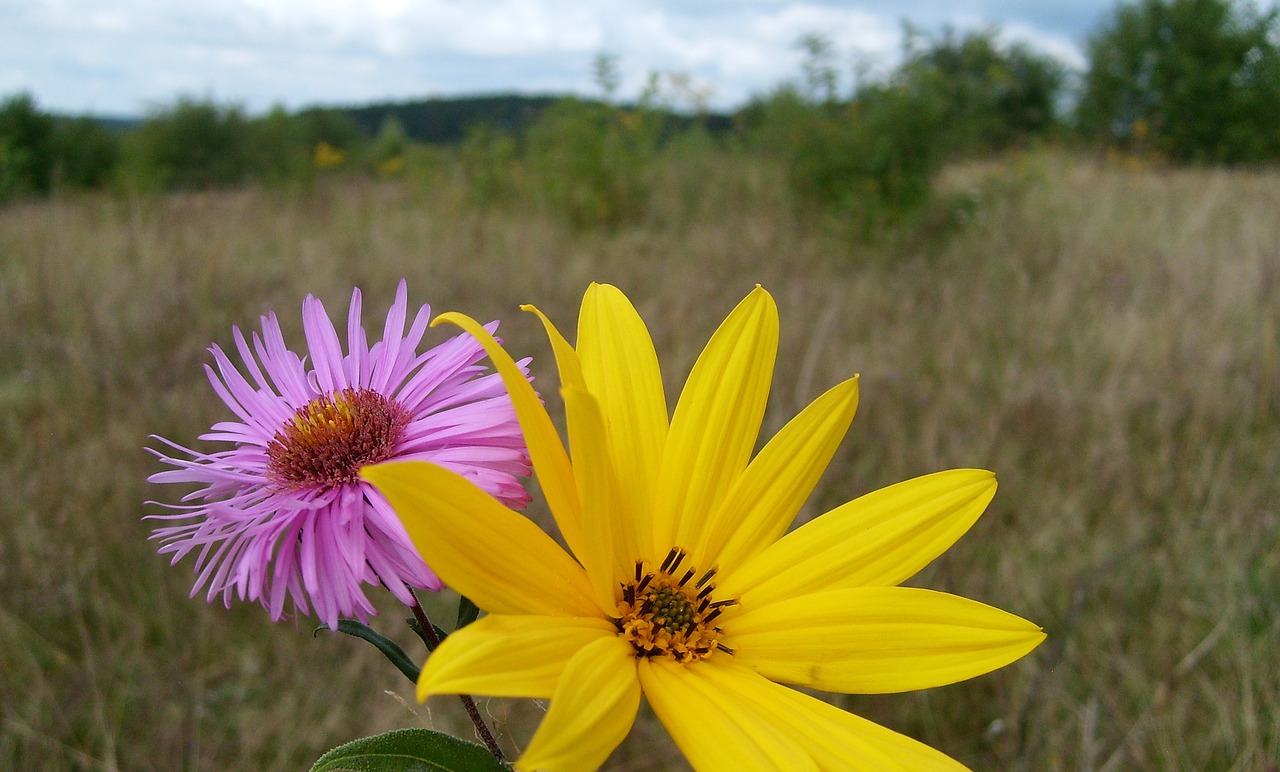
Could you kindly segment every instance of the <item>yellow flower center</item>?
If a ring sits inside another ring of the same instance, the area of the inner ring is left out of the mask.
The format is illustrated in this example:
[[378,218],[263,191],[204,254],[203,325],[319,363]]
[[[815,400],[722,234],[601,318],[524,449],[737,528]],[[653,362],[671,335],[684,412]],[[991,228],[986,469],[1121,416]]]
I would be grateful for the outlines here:
[[349,388],[332,394],[322,395],[296,411],[293,417],[276,433],[266,449],[268,459],[266,477],[280,488],[286,490],[333,486],[357,482],[360,468],[390,458],[412,415],[404,408],[375,390]]
[[677,546],[671,550],[657,571],[645,571],[645,561],[637,561],[634,579],[622,584],[622,597],[617,606],[619,616],[613,620],[620,634],[632,644],[638,657],[664,657],[684,664],[710,657],[717,650],[733,655],[733,650],[719,642],[723,632],[714,622],[725,609],[737,603],[734,599],[716,601],[714,597],[716,568],[709,569],[691,584],[698,571],[692,567],[681,569],[687,553]]

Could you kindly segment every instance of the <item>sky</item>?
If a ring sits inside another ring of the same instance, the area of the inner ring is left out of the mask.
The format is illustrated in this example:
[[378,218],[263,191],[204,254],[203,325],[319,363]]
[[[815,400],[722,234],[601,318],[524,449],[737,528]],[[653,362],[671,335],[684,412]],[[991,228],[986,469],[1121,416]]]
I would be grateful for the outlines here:
[[997,25],[1003,39],[1024,42],[1075,67],[1083,66],[1082,42],[1107,16],[1116,0],[868,0],[861,2],[746,0],[673,0],[576,2],[555,0],[0,0],[0,99],[26,90],[46,112],[134,117],[185,96],[239,105],[255,114],[279,105],[291,110],[314,105],[346,105],[487,93],[599,95],[592,64],[601,52],[617,57],[620,99],[635,99],[652,72],[681,73],[715,110],[730,110],[800,74],[799,36],[812,33],[828,36],[848,73],[856,66],[890,67],[901,46],[903,21],[933,32],[948,25],[961,30]]

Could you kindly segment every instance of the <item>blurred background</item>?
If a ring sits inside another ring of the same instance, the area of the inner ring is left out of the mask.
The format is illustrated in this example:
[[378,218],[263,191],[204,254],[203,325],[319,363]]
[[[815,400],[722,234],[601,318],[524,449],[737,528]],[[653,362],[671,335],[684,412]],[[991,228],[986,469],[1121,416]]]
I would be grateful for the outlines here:
[[[953,466],[992,468],[1002,485],[989,511],[954,548],[910,582],[982,600],[1043,624],[1050,639],[1024,661],[970,682],[905,695],[826,697],[982,769],[1275,769],[1280,736],[1280,167],[1280,20],[1273,5],[1206,0],[1075,3],[714,3],[582,6],[549,2],[378,4],[252,2],[199,9],[142,0],[134,4],[6,3],[0,48],[0,766],[9,769],[303,769],[334,744],[400,726],[429,726],[471,737],[456,699],[415,704],[411,684],[361,641],[320,633],[310,617],[272,624],[263,609],[190,600],[191,562],[168,567],[140,517],[178,494],[150,486],[152,433],[186,444],[228,413],[202,375],[208,349],[275,309],[291,344],[301,347],[300,300],[315,292],[340,321],[353,285],[365,290],[366,323],[378,326],[401,276],[414,303],[499,320],[510,350],[529,356],[544,394],[556,381],[541,326],[516,308],[534,301],[569,333],[589,281],[617,283],[648,320],[672,395],[717,323],[758,282],[777,297],[783,342],[762,441],[817,395],[855,371],[863,375],[860,415],[801,519],[889,483]],[[684,768],[660,726],[645,713],[609,769]],[[481,700],[507,749],[517,753],[546,706],[532,701]],[[389,594],[372,626],[424,657]],[[428,599],[436,622],[452,620],[456,595]]]

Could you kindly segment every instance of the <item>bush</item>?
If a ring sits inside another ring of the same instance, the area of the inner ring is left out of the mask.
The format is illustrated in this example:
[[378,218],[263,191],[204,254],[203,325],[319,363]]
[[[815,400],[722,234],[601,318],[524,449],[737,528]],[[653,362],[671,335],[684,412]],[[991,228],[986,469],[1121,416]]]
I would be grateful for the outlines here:
[[941,164],[942,108],[934,93],[898,73],[881,83],[863,83],[846,101],[837,99],[827,48],[808,37],[802,43],[811,56],[805,67],[807,87],[783,86],[768,97],[751,104],[740,117],[761,149],[781,158],[787,167],[789,185],[803,210],[829,214],[848,221],[860,237],[867,238],[886,225],[911,215],[928,201],[932,179]]
[[651,187],[649,175],[662,127],[662,120],[644,105],[633,109],[625,109],[602,103],[566,97],[541,114],[528,133],[526,155],[533,192],[553,210],[562,214],[573,226],[614,225],[638,217],[647,202]]
[[402,123],[393,115],[389,115],[384,121],[370,149],[370,162],[374,171],[380,176],[387,177],[398,175],[404,169],[409,143]]
[[462,172],[465,177],[468,202],[483,212],[497,205],[509,202],[516,197],[519,187],[517,182],[518,148],[512,133],[493,128],[486,124],[475,124],[468,132],[458,152]]
[[1203,162],[1249,162],[1280,158],[1280,34],[1276,9],[1261,15],[1251,6],[1236,5],[1228,0],[1144,0],[1117,7],[1108,21],[1088,40],[1087,53],[1090,65],[1077,115],[1082,131],[1101,142],[1131,148],[1145,145],[1175,160]]

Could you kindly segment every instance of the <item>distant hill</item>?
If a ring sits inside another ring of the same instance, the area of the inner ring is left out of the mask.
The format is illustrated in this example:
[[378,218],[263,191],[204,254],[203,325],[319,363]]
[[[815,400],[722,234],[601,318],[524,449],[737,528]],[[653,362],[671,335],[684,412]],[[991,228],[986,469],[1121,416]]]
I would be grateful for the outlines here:
[[[380,103],[356,107],[334,108],[351,116],[367,135],[376,136],[386,121],[393,117],[398,120],[408,137],[415,141],[434,144],[446,144],[461,141],[471,126],[483,125],[502,130],[518,132],[531,125],[541,112],[566,97],[562,95],[533,96],[514,94],[440,98],[398,103]],[[727,131],[733,126],[729,115],[711,114],[705,117],[707,128],[713,132]],[[682,127],[693,120],[690,116],[671,115],[672,122]]]
[[[350,116],[365,135],[376,138],[387,120],[394,117],[412,141],[431,144],[450,144],[462,141],[472,126],[483,125],[506,131],[519,132],[533,123],[541,112],[568,95],[497,94],[427,99],[414,101],[376,103],[354,106],[319,106],[298,111],[312,109],[335,112]],[[93,120],[114,132],[128,132],[143,122],[145,118],[92,116]],[[705,125],[711,132],[723,132],[732,128],[732,119],[728,115],[712,113],[704,116]],[[675,127],[684,127],[694,120],[690,116],[674,114],[669,117]]]
[[114,133],[122,133],[132,130],[142,123],[143,118],[115,116],[101,116],[97,115],[81,116],[62,114],[54,117],[64,120],[88,120],[98,124]]
[[393,117],[399,122],[409,138],[415,141],[434,144],[452,143],[462,140],[472,125],[484,125],[503,130],[518,131],[531,124],[540,112],[562,98],[558,96],[533,96],[508,94],[447,98],[432,98],[424,100],[394,103],[378,103],[355,107],[333,108],[351,116],[368,136],[376,136],[386,121]]

